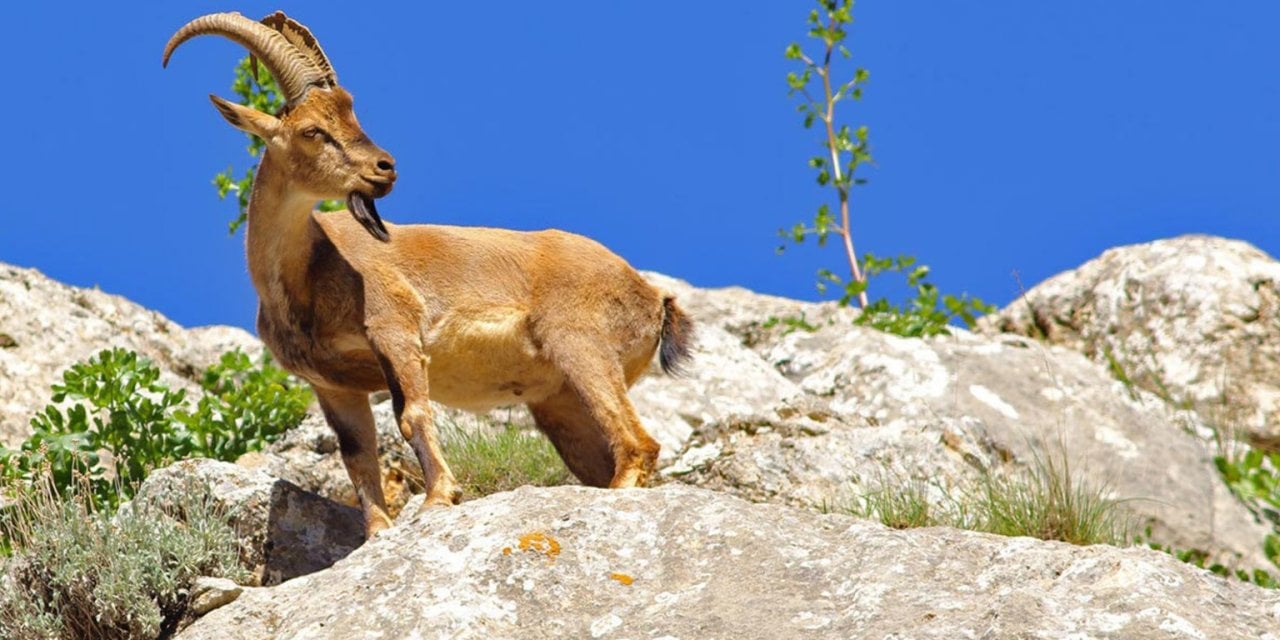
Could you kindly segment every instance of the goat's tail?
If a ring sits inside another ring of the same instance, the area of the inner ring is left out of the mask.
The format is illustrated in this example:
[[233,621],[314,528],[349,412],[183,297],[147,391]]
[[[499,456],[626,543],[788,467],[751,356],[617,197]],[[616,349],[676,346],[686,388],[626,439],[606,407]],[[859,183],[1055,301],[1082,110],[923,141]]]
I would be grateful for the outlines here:
[[663,372],[670,375],[678,375],[684,372],[684,366],[690,358],[694,331],[694,324],[687,314],[676,304],[674,296],[666,295],[663,299],[663,315],[660,338],[659,361]]

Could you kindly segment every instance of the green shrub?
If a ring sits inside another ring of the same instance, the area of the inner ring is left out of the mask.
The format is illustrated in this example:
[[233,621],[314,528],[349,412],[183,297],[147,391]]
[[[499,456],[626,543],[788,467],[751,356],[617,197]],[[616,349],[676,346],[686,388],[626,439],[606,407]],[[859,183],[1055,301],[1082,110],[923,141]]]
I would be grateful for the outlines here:
[[497,432],[468,431],[452,424],[445,424],[441,430],[442,445],[446,457],[466,497],[473,498],[510,490],[526,485],[541,486],[554,486],[570,483],[573,479],[552,445],[545,437],[507,424]]
[[966,327],[972,328],[978,316],[994,312],[996,308],[980,299],[963,294],[959,296],[940,293],[936,286],[927,280],[931,269],[926,265],[917,265],[915,257],[879,258],[871,254],[866,254],[863,261],[865,274],[868,279],[887,273],[905,274],[907,286],[914,294],[903,304],[894,304],[882,297],[867,305],[854,323],[869,326],[884,332],[905,337],[924,337],[950,334],[948,327],[955,320],[961,320]]
[[219,363],[207,369],[200,380],[203,394],[194,413],[177,412],[174,417],[192,433],[194,455],[232,462],[249,451],[260,450],[283,435],[285,431],[301,422],[312,399],[309,388],[266,359],[255,365],[248,356],[238,350],[222,354]]
[[[239,565],[237,537],[223,514],[203,498],[190,498],[179,504],[181,524],[170,514],[148,506],[136,506],[112,516],[94,507],[92,496],[77,489],[58,490],[46,481],[16,504],[13,531],[18,552],[4,564],[4,576],[0,576],[0,638],[149,639],[170,635],[186,607],[189,589],[195,578],[203,575],[243,580],[248,572]],[[194,490],[185,495],[204,496],[208,493]]]
[[[189,456],[206,457],[230,461],[249,450],[260,448],[300,422],[310,401],[310,391],[264,360],[258,367],[252,366],[247,356],[237,351],[222,355],[221,362],[205,372],[202,382],[204,396],[192,411],[183,390],[171,390],[159,381],[160,372],[151,362],[130,351],[112,348],[68,369],[61,384],[53,385],[52,402],[32,419],[32,435],[16,450],[0,448],[0,480],[6,493],[19,492],[47,474],[57,491],[70,489],[77,477],[85,477],[95,507],[110,509],[130,496],[150,470]],[[64,410],[60,404],[72,401]]]
[[[1233,578],[1265,588],[1275,589],[1280,588],[1280,580],[1273,576],[1267,571],[1260,569],[1247,570],[1238,568],[1230,568],[1218,563],[1208,563],[1209,554],[1203,550],[1195,549],[1178,549],[1150,541],[1150,531],[1148,528],[1145,537],[1139,538],[1138,543],[1144,542],[1152,549],[1166,553],[1182,561],[1220,576],[1227,578]],[[1268,536],[1268,544],[1272,544],[1273,536]],[[1274,549],[1268,549],[1268,554],[1274,554]],[[1274,563],[1276,555],[1270,555]]]
[[[1280,452],[1266,452],[1249,446],[1243,455],[1230,458],[1221,455],[1214,458],[1215,464],[1230,488],[1258,518],[1271,526],[1272,530],[1263,540],[1264,553],[1274,566],[1280,567]],[[1254,570],[1252,573],[1274,588],[1277,582],[1262,570]]]

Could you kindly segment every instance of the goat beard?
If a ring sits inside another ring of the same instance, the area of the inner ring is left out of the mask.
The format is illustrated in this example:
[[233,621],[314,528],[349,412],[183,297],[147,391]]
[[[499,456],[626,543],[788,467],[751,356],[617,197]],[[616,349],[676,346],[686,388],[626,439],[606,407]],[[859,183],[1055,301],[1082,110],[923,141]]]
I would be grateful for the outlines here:
[[347,198],[347,207],[357,221],[373,236],[382,242],[388,242],[390,238],[388,231],[376,210],[373,197],[357,192],[351,192]]

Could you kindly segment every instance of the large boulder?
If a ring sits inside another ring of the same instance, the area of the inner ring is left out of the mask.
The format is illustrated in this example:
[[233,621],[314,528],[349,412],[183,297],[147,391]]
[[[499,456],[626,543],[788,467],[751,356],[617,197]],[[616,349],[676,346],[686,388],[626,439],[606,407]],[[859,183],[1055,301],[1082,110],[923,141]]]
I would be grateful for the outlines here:
[[576,487],[516,490],[450,508],[413,513],[330,568],[271,588],[249,589],[234,602],[214,611],[180,633],[178,638],[221,640],[272,638],[637,638],[749,637],[754,638],[1033,638],[1276,638],[1280,625],[1280,593],[1216,577],[1155,551],[1097,546],[1084,548],[1026,538],[1008,538],[943,528],[896,531],[871,522],[773,505],[750,504],[729,496],[689,487],[671,486],[652,490],[599,490]]
[[133,350],[155,362],[162,372],[162,380],[173,388],[198,389],[199,374],[228,350],[236,347],[254,355],[261,351],[260,342],[241,329],[221,326],[185,329],[161,315],[118,296],[107,294],[97,289],[73,287],[52,280],[35,270],[0,264],[0,445],[13,445],[29,434],[29,421],[33,414],[50,402],[50,385],[61,381],[62,372],[71,365],[87,359],[104,348],[119,347]]
[[750,499],[819,506],[836,504],[890,483],[914,480],[929,486],[936,503],[944,503],[987,473],[1014,473],[1047,458],[1060,459],[1094,487],[1106,488],[1140,518],[1137,531],[1150,527],[1153,538],[1179,548],[1204,550],[1231,566],[1266,567],[1261,543],[1268,530],[1227,490],[1202,443],[1190,433],[1200,426],[1193,413],[1176,412],[1151,394],[1129,390],[1079,353],[1014,336],[991,338],[956,329],[953,336],[908,340],[860,327],[835,325],[787,335],[765,352],[766,359],[797,384],[804,395],[778,407],[703,425],[665,475],[690,483],[729,491]]
[[984,320],[984,329],[1032,336],[1074,349],[1111,368],[1114,374],[1177,404],[1189,404],[1213,424],[1220,436],[1230,437],[1237,429],[1258,445],[1280,449],[1280,262],[1246,242],[1206,236],[1192,235],[1107,250],[1099,257],[1037,285],[1000,312]]

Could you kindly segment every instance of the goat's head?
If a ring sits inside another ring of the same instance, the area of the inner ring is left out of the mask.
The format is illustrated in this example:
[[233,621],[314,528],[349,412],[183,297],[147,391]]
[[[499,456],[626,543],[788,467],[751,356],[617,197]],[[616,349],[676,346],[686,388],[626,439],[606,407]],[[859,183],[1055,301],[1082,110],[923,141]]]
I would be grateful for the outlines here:
[[337,84],[335,73],[318,43],[307,28],[278,11],[259,23],[236,13],[211,14],[190,21],[172,36],[165,48],[163,62],[166,67],[171,53],[181,44],[196,36],[208,34],[221,35],[242,45],[268,68],[287,101],[285,107],[275,116],[210,95],[215,107],[231,125],[264,139],[269,152],[288,167],[292,186],[314,199],[345,198],[352,214],[372,235],[384,241],[390,239],[372,201],[390,192],[396,176],[393,158],[369,139],[355,117],[351,95]]

